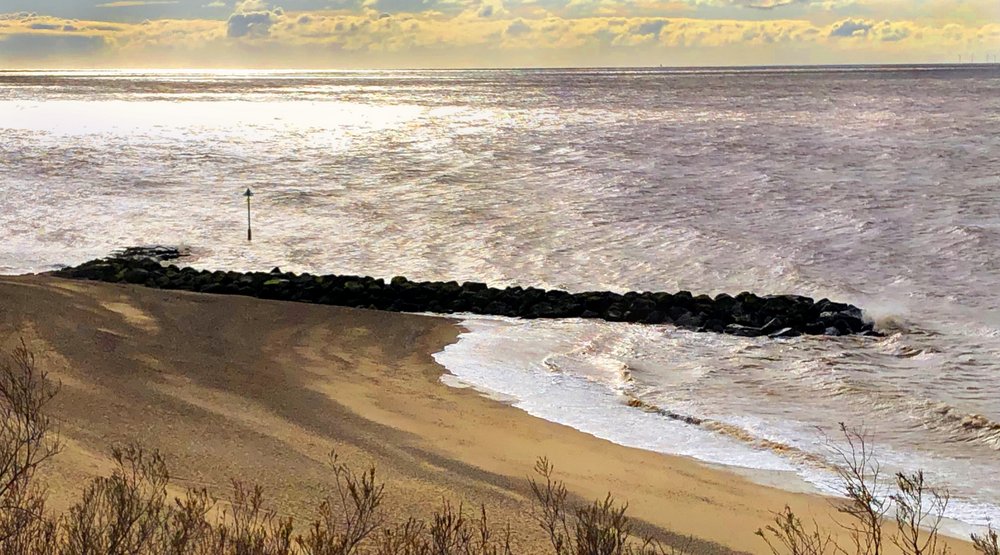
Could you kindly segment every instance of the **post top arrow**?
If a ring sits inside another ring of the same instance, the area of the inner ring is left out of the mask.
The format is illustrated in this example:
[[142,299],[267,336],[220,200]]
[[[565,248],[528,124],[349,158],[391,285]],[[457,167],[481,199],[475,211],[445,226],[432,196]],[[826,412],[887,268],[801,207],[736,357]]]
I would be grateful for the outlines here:
[[249,189],[251,188],[247,188],[245,194],[244,192],[243,196],[250,197],[254,195],[254,193]]

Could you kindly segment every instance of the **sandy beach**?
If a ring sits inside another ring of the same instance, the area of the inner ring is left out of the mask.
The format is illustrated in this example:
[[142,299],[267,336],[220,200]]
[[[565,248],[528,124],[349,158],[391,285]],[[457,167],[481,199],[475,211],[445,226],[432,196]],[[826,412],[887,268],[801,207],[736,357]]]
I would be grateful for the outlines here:
[[[310,516],[323,489],[331,484],[327,463],[331,450],[358,468],[373,464],[387,484],[388,503],[397,516],[432,509],[446,499],[471,505],[484,504],[494,520],[511,522],[517,546],[527,553],[543,553],[545,545],[526,514],[530,503],[525,479],[538,456],[548,456],[573,495],[590,501],[609,492],[629,503],[630,515],[674,540],[691,535],[696,553],[768,552],[766,545],[752,533],[787,503],[803,516],[830,525],[831,506],[827,499],[760,486],[734,474],[704,466],[690,460],[627,448],[528,415],[469,389],[450,388],[440,381],[444,370],[431,358],[461,332],[454,319],[146,289],[140,287],[70,281],[44,276],[0,277],[0,340],[7,347],[22,337],[63,386],[53,406],[67,448],[45,471],[54,508],[65,509],[87,479],[109,470],[108,445],[133,440],[165,453],[178,487],[202,485],[223,496],[231,476],[259,482],[280,514]],[[957,552],[970,552],[968,544],[955,542]]]

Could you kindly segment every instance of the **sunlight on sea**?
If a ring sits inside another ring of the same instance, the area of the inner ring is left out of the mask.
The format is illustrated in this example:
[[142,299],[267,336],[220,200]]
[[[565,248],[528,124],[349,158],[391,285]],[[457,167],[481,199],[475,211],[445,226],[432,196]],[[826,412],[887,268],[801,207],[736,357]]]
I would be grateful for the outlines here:
[[[793,471],[823,488],[829,452],[820,433],[840,421],[872,427],[890,469],[919,465],[953,492],[952,516],[974,524],[1000,518],[1000,457],[1000,257],[1000,133],[1000,76],[995,69],[921,69],[848,70],[344,72],[0,72],[0,199],[0,273],[38,272],[102,256],[120,246],[155,243],[188,246],[198,268],[271,269],[513,284],[582,290],[797,293],[861,305],[888,335],[885,339],[822,338],[770,341],[685,333],[671,328],[588,322],[470,322],[470,334],[438,356],[444,365],[473,385],[509,396],[527,411],[627,444],[748,467]],[[629,398],[712,424],[697,426],[625,406]],[[254,244],[245,244],[245,188],[254,189]]]

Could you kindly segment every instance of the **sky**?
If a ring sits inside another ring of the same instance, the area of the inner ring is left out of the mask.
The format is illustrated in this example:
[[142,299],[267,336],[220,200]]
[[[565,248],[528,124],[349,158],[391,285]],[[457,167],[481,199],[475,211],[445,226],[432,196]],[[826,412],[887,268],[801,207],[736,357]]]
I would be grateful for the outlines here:
[[41,68],[238,68],[299,69],[662,66],[985,62],[1000,54],[1000,0],[0,0],[0,69]]

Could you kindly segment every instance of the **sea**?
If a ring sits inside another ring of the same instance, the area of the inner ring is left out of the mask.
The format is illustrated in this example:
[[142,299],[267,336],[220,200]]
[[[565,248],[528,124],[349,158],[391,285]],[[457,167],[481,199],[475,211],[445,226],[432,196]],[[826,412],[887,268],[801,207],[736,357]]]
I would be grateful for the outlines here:
[[[120,246],[163,244],[189,248],[188,264],[208,269],[305,271],[585,290],[797,294],[854,303],[877,325],[885,337],[740,338],[655,326],[576,320],[520,320],[459,315],[464,332],[436,356],[452,385],[472,387],[532,414],[626,446],[689,457],[790,489],[837,493],[836,464],[840,422],[869,434],[885,473],[923,469],[929,482],[951,492],[947,515],[960,527],[1000,524],[1000,67],[962,66],[305,72],[293,71],[0,71],[0,274],[43,272],[106,255]],[[252,189],[253,243],[246,242],[246,188]]]

